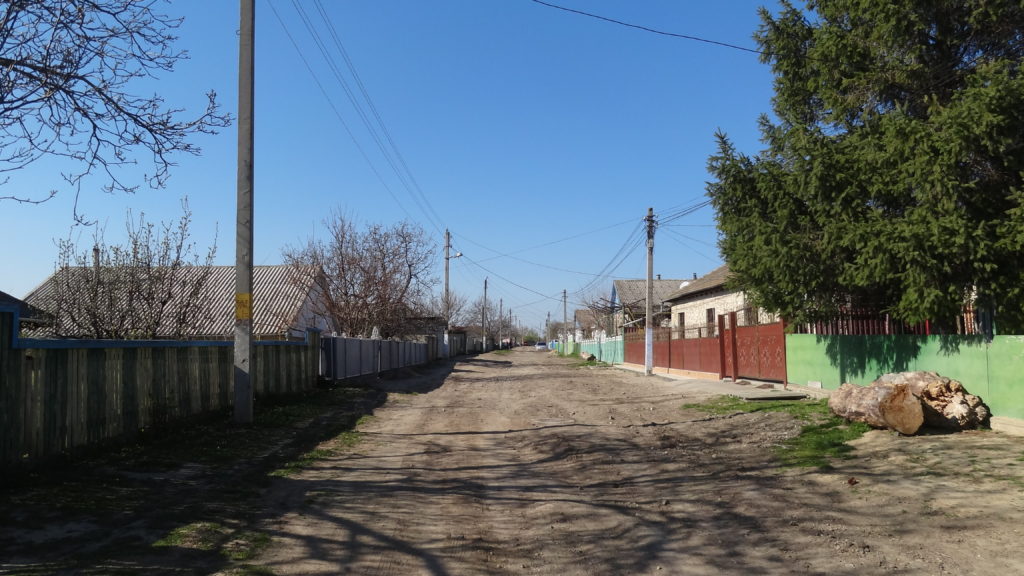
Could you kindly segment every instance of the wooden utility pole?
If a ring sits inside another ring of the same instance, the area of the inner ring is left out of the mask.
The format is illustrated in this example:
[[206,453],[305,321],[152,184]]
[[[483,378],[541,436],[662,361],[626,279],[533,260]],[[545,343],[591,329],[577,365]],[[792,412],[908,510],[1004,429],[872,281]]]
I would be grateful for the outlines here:
[[645,375],[650,376],[653,372],[653,265],[655,221],[653,208],[649,208],[648,213],[645,219],[647,226],[647,267],[646,292],[645,348]]
[[235,319],[234,336],[234,400],[233,421],[239,424],[250,424],[253,420],[253,389],[254,371],[252,338],[253,312],[253,204],[254,168],[253,164],[254,140],[254,0],[240,0],[240,39],[239,60],[237,162],[236,239]]
[[502,342],[502,333],[503,311],[503,298],[500,298],[499,301],[498,329],[497,348],[501,350]]

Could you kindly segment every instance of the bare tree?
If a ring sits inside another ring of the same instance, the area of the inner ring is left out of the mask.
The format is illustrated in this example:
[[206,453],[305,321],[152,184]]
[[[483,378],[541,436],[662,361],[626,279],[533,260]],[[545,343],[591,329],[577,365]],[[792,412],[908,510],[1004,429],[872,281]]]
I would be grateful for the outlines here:
[[[466,311],[466,327],[473,327],[472,332],[478,336],[482,334],[483,322],[483,297],[482,295],[468,304]],[[497,334],[497,328],[493,326],[497,315],[497,306],[488,301],[487,310],[487,318],[489,323],[487,333],[488,340]]]
[[[174,32],[183,22],[155,11],[156,0],[25,0],[3,2],[0,16],[0,172],[12,172],[47,156],[65,158],[70,168],[61,175],[78,196],[84,177],[98,172],[106,179],[105,190],[133,192],[139,185],[126,183],[120,170],[137,163],[136,154],[150,157],[153,167],[144,177],[152,188],[164,186],[174,153],[198,154],[201,150],[187,140],[194,133],[211,133],[230,124],[230,116],[219,111],[214,92],[208,92],[205,110],[197,117],[181,119],[182,109],[169,107],[160,95],[140,96],[128,91],[133,80],[159,77],[189,55],[174,48]],[[32,193],[0,195],[0,199],[36,203],[50,199],[57,191],[41,195]]]
[[52,314],[52,333],[59,337],[113,339],[185,338],[193,335],[196,326],[208,319],[210,307],[203,303],[216,249],[215,244],[201,257],[190,237],[191,212],[186,199],[182,204],[183,214],[177,222],[156,225],[147,221],[141,212],[136,220],[129,211],[126,219],[127,243],[123,245],[105,243],[103,228],[97,228],[93,236],[91,250],[80,250],[71,238],[58,242],[59,255],[55,274],[34,299],[33,304]]
[[[453,290],[449,290],[449,306],[445,306],[443,294],[430,294],[427,300],[423,305],[424,315],[434,316],[448,320],[448,324],[452,326],[465,326],[470,320],[468,309],[468,299],[463,295],[458,293]],[[449,318],[444,318],[447,310]]]
[[615,335],[614,316],[617,308],[615,302],[605,295],[595,293],[582,297],[582,302],[591,315],[593,321],[593,325],[584,327],[585,332],[589,329],[598,329],[603,330],[606,335]]
[[404,336],[412,329],[411,319],[422,314],[436,280],[429,275],[437,250],[421,227],[405,220],[389,227],[377,224],[360,231],[352,220],[336,212],[324,222],[330,236],[328,240],[311,239],[302,247],[284,249],[284,260],[290,265],[296,282],[313,280],[320,293],[320,309],[315,312],[328,318],[337,329],[351,336],[370,336],[375,326],[383,337]]

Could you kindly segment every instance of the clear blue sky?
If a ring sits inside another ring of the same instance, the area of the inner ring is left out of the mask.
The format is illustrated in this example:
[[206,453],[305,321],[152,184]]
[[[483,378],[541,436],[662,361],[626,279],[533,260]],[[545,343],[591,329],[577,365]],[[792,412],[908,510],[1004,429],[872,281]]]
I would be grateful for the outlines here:
[[[322,218],[335,208],[365,223],[414,219],[436,238],[440,257],[444,227],[451,228],[454,248],[467,256],[451,260],[451,289],[475,300],[489,276],[489,299],[503,299],[522,323],[538,329],[547,313],[561,320],[561,290],[568,289],[570,315],[583,295],[610,292],[613,278],[643,278],[647,265],[638,227],[649,206],[661,217],[705,199],[706,161],[715,150],[714,131],[721,128],[745,152],[758,151],[757,116],[770,112],[772,74],[751,52],[647,32],[547,7],[529,0],[321,0],[325,12],[400,154],[416,184],[405,186],[383,157],[292,3],[257,0],[255,263],[281,264],[281,250],[322,231]],[[234,264],[235,126],[218,135],[195,138],[203,156],[181,157],[165,190],[142,188],[134,195],[102,193],[99,180],[86,184],[78,209],[107,226],[107,241],[120,241],[127,207],[153,221],[177,218],[181,198],[187,195],[194,214],[193,237],[200,246],[209,245],[217,231],[218,264]],[[173,105],[199,111],[205,90],[215,89],[225,110],[237,109],[237,2],[192,0],[169,3],[166,12],[186,17],[177,45],[192,55],[175,72],[138,91],[160,93]],[[0,290],[22,297],[51,274],[57,255],[55,239],[69,235],[73,198],[51,166],[38,164],[14,174],[2,194],[60,189],[58,197],[40,206],[0,202],[0,225],[6,242],[0,257]],[[556,4],[655,29],[753,48],[758,6],[775,4],[742,0],[703,2],[683,0],[554,0]],[[703,275],[720,265],[712,208],[704,208],[657,230],[654,272],[667,279]],[[348,84],[358,94],[358,88],[313,0],[298,0]],[[633,247],[611,275],[599,276],[623,247]],[[90,229],[72,231],[87,247]],[[439,291],[444,259],[435,264]]]

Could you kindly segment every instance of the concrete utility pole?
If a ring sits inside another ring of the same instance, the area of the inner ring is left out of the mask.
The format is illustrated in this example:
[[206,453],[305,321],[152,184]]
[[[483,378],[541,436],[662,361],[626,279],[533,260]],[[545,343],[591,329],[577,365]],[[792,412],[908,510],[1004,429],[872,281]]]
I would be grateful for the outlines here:
[[647,226],[647,264],[646,297],[645,342],[645,375],[650,376],[653,372],[653,270],[654,236],[656,225],[653,208],[649,208],[648,213],[645,219]]
[[567,312],[567,291],[563,288],[563,319],[564,345],[565,349],[562,353],[568,353],[568,335]]
[[512,309],[510,308],[508,312],[509,312],[510,335],[510,348],[512,347],[514,338],[513,339],[514,331],[514,326],[512,322]]
[[233,421],[239,424],[248,424],[253,422],[253,386],[254,372],[252,348],[253,284],[253,210],[254,96],[254,0],[241,0],[240,7],[238,110],[236,208],[236,259],[234,348],[234,394]]
[[488,279],[485,276],[483,297],[482,316],[482,351],[486,353],[487,349],[486,343],[487,341],[487,328],[486,324],[487,320],[487,291]]
[[497,348],[501,349],[502,343],[502,333],[503,311],[503,298],[500,298],[499,301],[498,329]]
[[445,321],[446,321],[444,334],[443,351],[446,358],[450,356],[449,335],[450,327],[450,317],[451,313],[450,306],[449,281],[449,262],[451,258],[457,258],[462,256],[462,252],[457,252],[454,256],[450,255],[451,243],[450,232],[446,228],[445,233],[444,261],[445,259],[444,284],[444,305]]

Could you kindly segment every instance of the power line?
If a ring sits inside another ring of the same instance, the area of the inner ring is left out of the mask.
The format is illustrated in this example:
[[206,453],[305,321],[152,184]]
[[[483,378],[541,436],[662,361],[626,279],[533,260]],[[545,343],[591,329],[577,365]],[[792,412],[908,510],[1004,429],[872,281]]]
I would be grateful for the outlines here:
[[426,216],[434,216],[432,222],[435,226],[443,220],[434,209],[408,165],[364,84],[337,31],[333,23],[330,19],[320,0],[315,0],[315,5],[331,36],[338,51],[342,56],[362,96],[391,149],[399,165],[407,176],[412,185],[412,191],[419,195],[427,209]]
[[[359,76],[323,6],[318,1],[316,5],[319,14],[330,34],[336,49],[342,56],[376,122],[372,120],[343,74],[326,42],[300,3],[294,0],[292,3],[309,36],[317,47],[336,81],[340,86],[387,164],[409,196],[431,226],[440,232],[440,218],[419,186],[404,160]],[[366,162],[391,196],[407,216],[412,217],[387,184],[344,119],[278,12],[272,2],[267,2],[309,72]]]
[[510,256],[546,247],[576,239],[585,236],[601,232],[630,223],[635,222],[633,218],[622,221],[606,226],[559,239],[505,253],[500,252],[492,248],[482,245],[475,241],[465,236],[459,235],[463,239],[496,254],[480,261],[484,262],[502,257]]
[[489,251],[497,253],[497,255],[480,260],[483,262],[499,258],[508,258],[531,265],[552,270],[591,277],[596,276],[595,274],[587,272],[576,271],[535,262],[515,256],[511,253],[499,253],[498,251],[483,245],[465,236],[454,233],[453,234],[474,245]]
[[630,23],[599,15],[554,4],[540,0],[530,0],[533,2],[545,6],[567,12],[592,18],[615,24],[647,32],[670,37],[706,43],[751,53],[762,55],[767,53],[759,50],[740,46],[724,42],[712,40],[695,36],[680,34],[659,30],[644,26]]
[[390,196],[407,217],[411,218],[411,216],[388,185],[357,139],[314,70],[308,61],[276,9],[273,2],[267,2],[289,40],[330,107],[364,160]]
[[463,258],[472,264],[506,282],[521,289],[546,299],[552,299],[550,300],[561,301],[556,298],[548,296],[537,291],[517,283],[489,269],[478,262],[468,257],[464,253]]

